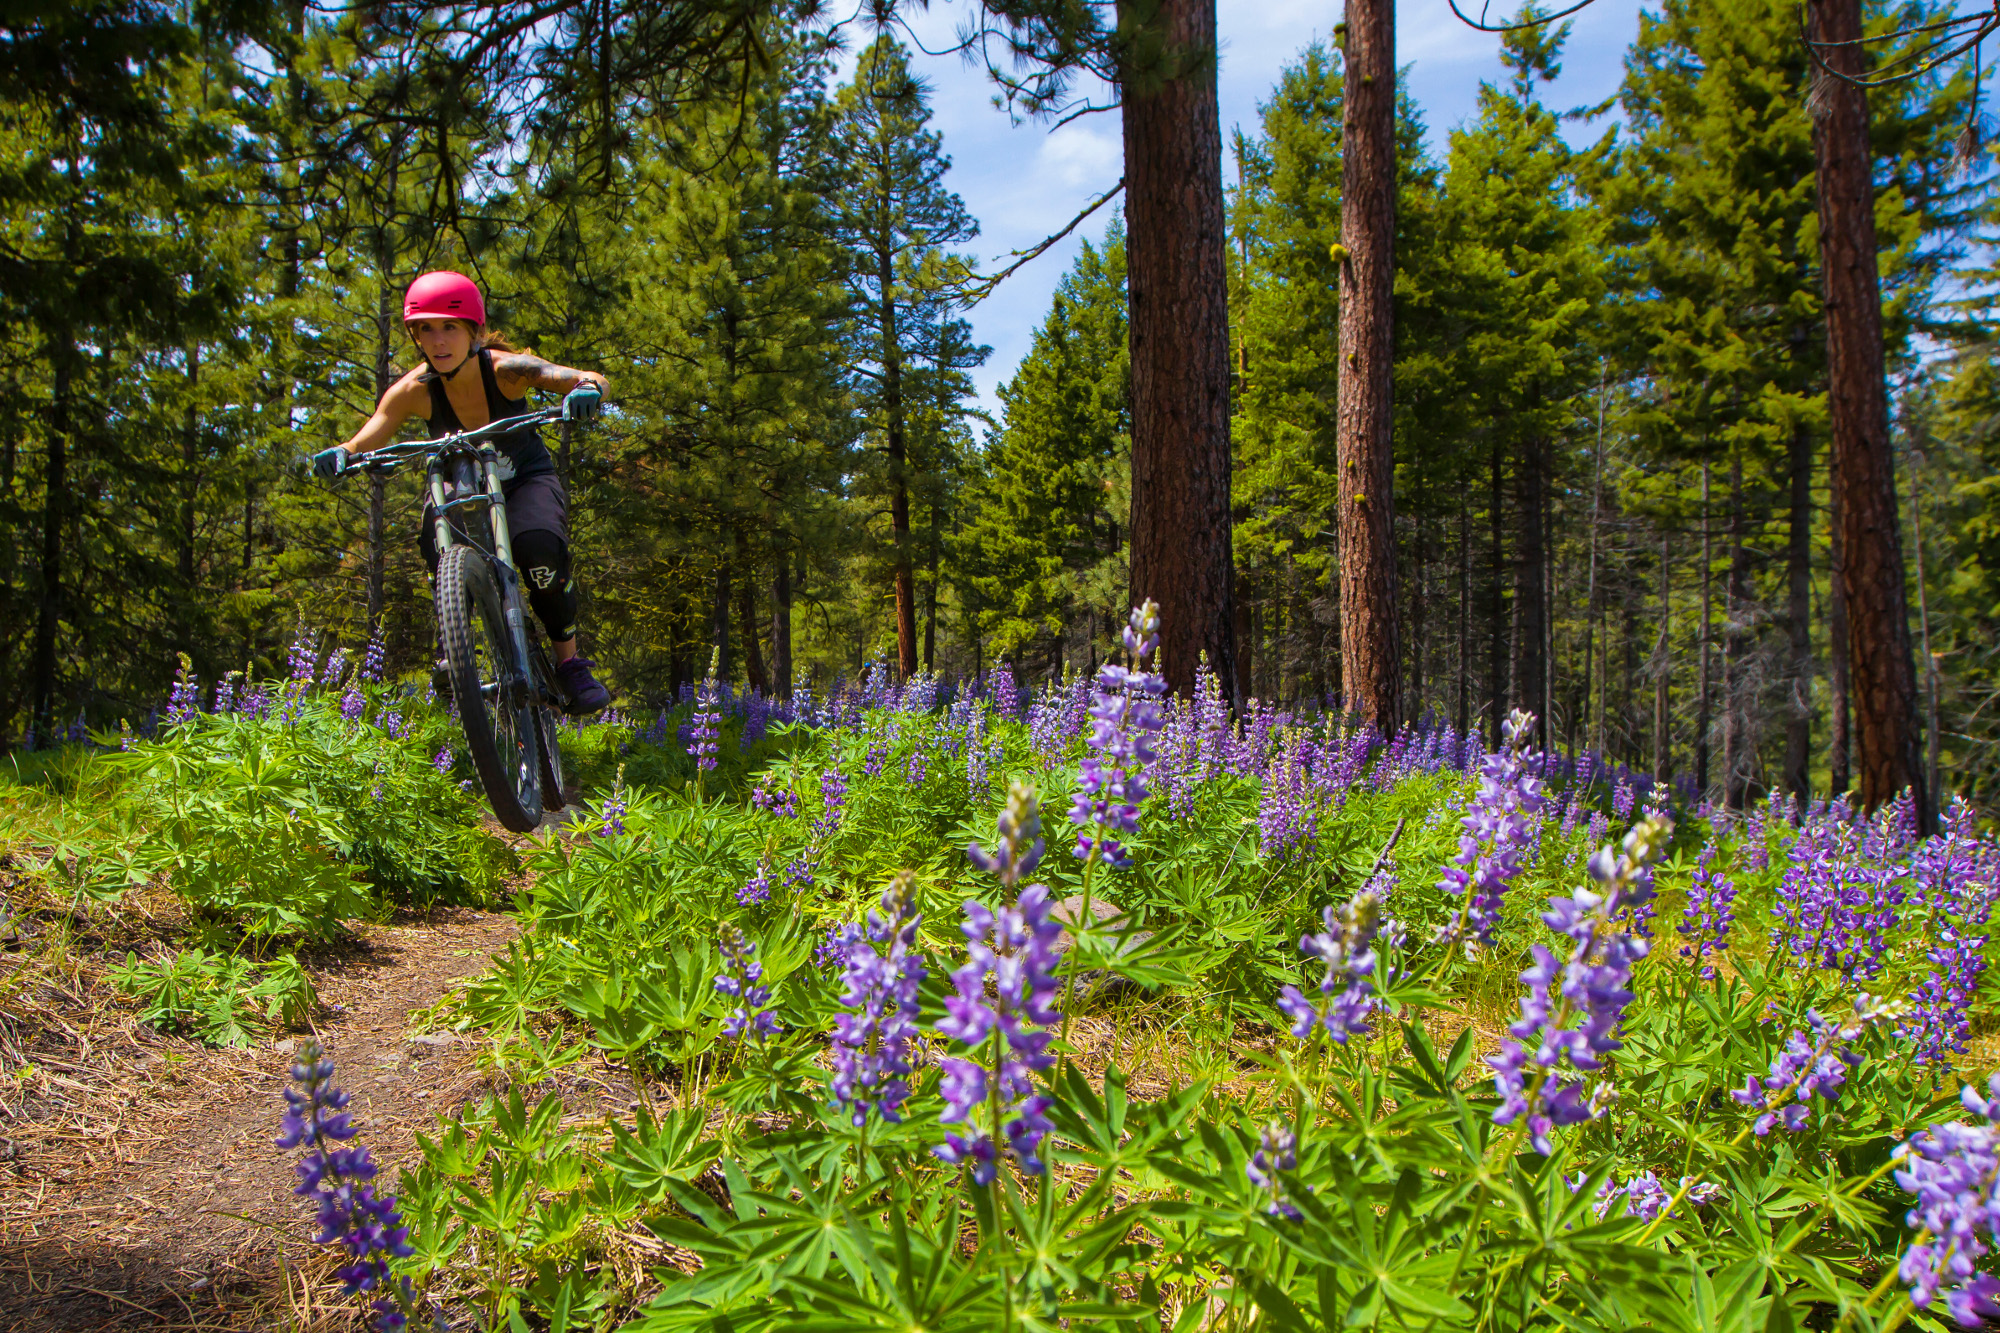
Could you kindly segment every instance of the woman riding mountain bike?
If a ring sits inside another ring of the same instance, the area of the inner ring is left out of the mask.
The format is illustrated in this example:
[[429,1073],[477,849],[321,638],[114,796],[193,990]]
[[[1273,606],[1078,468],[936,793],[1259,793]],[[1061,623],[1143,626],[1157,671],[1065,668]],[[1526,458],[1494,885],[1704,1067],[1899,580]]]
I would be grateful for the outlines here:
[[[530,387],[562,392],[565,418],[588,421],[596,415],[608,382],[602,374],[559,366],[509,346],[498,332],[488,332],[483,298],[475,282],[457,272],[435,270],[418,277],[405,294],[404,319],[422,362],[387,390],[370,419],[347,441],[313,455],[314,472],[330,479],[344,470],[350,458],[384,445],[413,417],[426,420],[434,438],[529,412],[524,395]],[[595,663],[577,654],[577,594],[570,567],[565,490],[537,430],[529,426],[498,437],[499,465],[515,557],[527,586],[528,601],[552,641],[557,675],[572,714],[591,714],[609,705],[609,691],[591,674]],[[439,563],[431,505],[427,502],[418,542],[434,580]],[[449,675],[440,650],[434,680],[441,695],[448,689]],[[476,363],[477,374],[462,373]]]

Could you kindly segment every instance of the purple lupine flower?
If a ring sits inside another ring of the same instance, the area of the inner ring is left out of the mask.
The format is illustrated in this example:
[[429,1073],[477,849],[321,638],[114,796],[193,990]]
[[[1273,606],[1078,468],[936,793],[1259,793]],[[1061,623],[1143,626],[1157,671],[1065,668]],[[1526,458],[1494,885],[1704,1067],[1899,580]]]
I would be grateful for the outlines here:
[[1963,1327],[1976,1327],[2000,1318],[2000,1280],[1977,1269],[2000,1241],[2000,1123],[2000,1073],[1991,1077],[1985,1096],[1970,1084],[1962,1087],[1961,1102],[1968,1112],[1985,1123],[1948,1123],[1923,1129],[1895,1149],[1895,1157],[1904,1164],[1893,1173],[1898,1184],[1917,1199],[1905,1221],[1921,1235],[1900,1260],[1898,1272],[1916,1309],[1928,1309],[1946,1283],[1954,1284],[1946,1294],[1946,1308]]
[[1260,794],[1258,817],[1260,855],[1275,862],[1296,859],[1309,852],[1316,837],[1320,813],[1303,735],[1295,735],[1280,742],[1279,751],[1265,774]]
[[876,739],[871,741],[864,755],[863,771],[864,776],[872,778],[880,774],[889,755],[889,746],[882,740]]
[[387,710],[381,715],[380,722],[381,727],[392,739],[401,740],[408,736],[408,726],[400,711]]
[[345,720],[351,723],[357,722],[366,710],[366,700],[357,683],[350,683],[342,698],[340,705],[340,713]]
[[624,794],[623,783],[624,764],[620,764],[615,777],[613,790],[604,803],[600,812],[601,826],[597,833],[599,837],[621,836],[626,833],[625,817],[629,808]]
[[1270,1195],[1265,1211],[1271,1216],[1297,1220],[1301,1217],[1299,1210],[1286,1200],[1286,1187],[1281,1175],[1296,1169],[1297,1135],[1289,1126],[1274,1120],[1262,1131],[1258,1148],[1254,1150],[1245,1167],[1246,1177],[1253,1187]]
[[1299,945],[1301,952],[1320,958],[1327,968],[1318,990],[1328,998],[1323,1007],[1306,999],[1295,985],[1283,986],[1277,1004],[1280,1010],[1293,1020],[1290,1030],[1295,1038],[1307,1040],[1316,1028],[1323,1028],[1335,1043],[1344,1045],[1350,1036],[1366,1033],[1369,1019],[1379,1006],[1373,980],[1378,960],[1373,945],[1383,921],[1378,896],[1365,889],[1341,910],[1329,905],[1323,909],[1324,932],[1304,934]]
[[838,765],[834,763],[820,774],[820,786],[823,810],[822,816],[814,823],[813,832],[814,840],[820,840],[838,831],[842,820],[848,793],[848,785]]
[[199,715],[200,711],[198,682],[195,678],[190,658],[185,652],[178,655],[179,665],[167,707],[166,721],[170,725],[187,721]]
[[394,1195],[376,1196],[371,1181],[378,1171],[366,1146],[334,1147],[356,1135],[347,1109],[349,1096],[332,1085],[334,1067],[316,1041],[307,1040],[290,1072],[294,1085],[284,1089],[286,1109],[276,1147],[309,1149],[296,1168],[301,1182],[293,1192],[317,1204],[318,1244],[341,1246],[350,1261],[335,1272],[349,1295],[376,1290],[376,1328],[382,1333],[397,1333],[404,1328],[411,1297],[407,1282],[391,1283],[390,1260],[414,1255]]
[[723,972],[714,979],[717,992],[738,1002],[724,1023],[724,1035],[739,1037],[748,1032],[761,1042],[781,1030],[775,1015],[769,1010],[770,990],[763,980],[763,965],[755,959],[756,945],[735,925],[725,922],[719,932],[719,947],[724,959]]
[[989,678],[989,691],[994,709],[1002,717],[1012,721],[1020,716],[1020,692],[1009,666],[1003,662]]
[[787,865],[785,876],[787,884],[796,894],[814,886],[815,880],[811,862],[804,855],[793,858]]
[[1601,846],[1608,837],[1610,826],[1609,817],[1600,811],[1593,811],[1587,830],[1587,841],[1590,846]]
[[308,632],[301,619],[288,655],[289,679],[295,682],[302,682],[306,689],[314,683],[317,671],[317,660],[315,648],[316,635]]
[[370,638],[365,650],[360,676],[362,680],[372,683],[380,683],[385,676],[386,648],[380,628]]
[[904,777],[906,785],[913,787],[921,787],[927,775],[927,762],[924,750],[920,747],[912,751],[906,766]]
[[716,677],[719,671],[719,647],[712,651],[709,669],[700,690],[693,716],[689,753],[694,758],[698,773],[716,769],[719,750],[717,742],[721,728],[720,693]]
[[455,760],[453,752],[449,745],[445,745],[437,752],[432,761],[434,770],[442,775],[448,775],[452,770]]
[[1772,1062],[1767,1078],[1749,1077],[1744,1088],[1730,1092],[1736,1103],[1761,1112],[1752,1127],[1760,1139],[1777,1127],[1794,1134],[1807,1128],[1810,1117],[1809,1101],[1816,1096],[1830,1105],[1837,1101],[1850,1069],[1859,1065],[1863,1059],[1845,1045],[1859,1036],[1865,1023],[1893,1012],[1865,993],[1856,1000],[1856,1019],[1845,1025],[1832,1024],[1810,1008],[1805,1016],[1817,1039],[1809,1039],[1804,1031],[1795,1029]]
[[1072,854],[1086,862],[1100,858],[1116,868],[1130,864],[1120,838],[1137,834],[1139,808],[1147,795],[1143,770],[1154,761],[1153,739],[1165,721],[1157,698],[1167,690],[1164,678],[1145,669],[1145,662],[1158,645],[1158,606],[1150,600],[1132,611],[1123,639],[1134,666],[1128,669],[1109,662],[1100,669],[1089,713],[1093,722],[1089,751],[1080,766],[1078,789],[1068,818],[1080,831]]
[[1728,936],[1733,923],[1736,886],[1729,877],[1712,867],[1718,848],[1711,840],[1702,849],[1692,876],[1679,933],[1691,941],[1680,949],[1681,956],[1692,960],[1703,980],[1712,979],[1718,974],[1711,960],[1728,946]]
[[1617,1035],[1631,994],[1627,987],[1634,965],[1648,953],[1647,941],[1618,930],[1617,917],[1652,894],[1650,863],[1665,843],[1671,827],[1655,821],[1641,821],[1627,834],[1622,855],[1607,846],[1591,857],[1587,870],[1599,889],[1579,889],[1574,897],[1552,897],[1543,922],[1574,942],[1565,960],[1541,944],[1533,946],[1534,965],[1520,975],[1530,992],[1520,1001],[1521,1017],[1512,1024],[1498,1054],[1488,1058],[1503,1103],[1492,1119],[1503,1126],[1525,1117],[1531,1146],[1545,1157],[1554,1150],[1549,1136],[1555,1126],[1581,1123],[1598,1115],[1608,1088],[1586,1097],[1584,1074],[1599,1070],[1601,1056],[1622,1047]]
[[[866,930],[852,926],[842,938],[844,971],[841,1003],[855,1011],[838,1016],[832,1035],[833,1094],[857,1128],[864,1126],[871,1111],[885,1121],[901,1122],[900,1108],[910,1093],[905,1079],[912,1069],[910,1054],[920,1008],[918,990],[928,973],[915,943],[920,916],[915,903],[915,875],[904,870],[894,878],[868,916]],[[886,954],[877,951],[875,945],[887,945]]]
[[1801,965],[1835,970],[1848,979],[1864,979],[1880,972],[1903,895],[1901,866],[1872,857],[1857,846],[1857,833],[1851,822],[1832,816],[1807,821],[1789,850],[1789,864],[1776,891],[1773,909],[1779,923],[1773,932],[1773,944],[1783,944],[1793,960]]
[[238,694],[242,673],[231,671],[217,682],[213,697],[211,711],[219,715],[231,714],[238,708]]
[[1620,820],[1629,818],[1635,808],[1636,794],[1635,788],[1628,778],[1621,776],[1616,783],[1613,790],[1612,809],[1613,817]]
[[796,816],[798,808],[798,795],[788,786],[776,786],[776,775],[768,770],[761,776],[750,801],[754,807],[777,818],[786,819]]
[[769,900],[771,889],[771,872],[767,862],[760,860],[753,876],[736,892],[736,902],[745,906],[764,903]]
[[[1692,1183],[1692,1178],[1683,1175],[1676,1190],[1669,1190],[1654,1172],[1649,1168],[1630,1178],[1622,1186],[1608,1175],[1598,1189],[1592,1212],[1601,1220],[1616,1206],[1622,1203],[1618,1215],[1648,1222],[1658,1219],[1673,1200],[1674,1194],[1684,1190],[1683,1202],[1697,1208],[1706,1206],[1720,1196],[1722,1186],[1714,1183]],[[1580,1172],[1567,1180],[1572,1191],[1580,1190],[1588,1178],[1587,1173]]]
[[[968,941],[968,960],[951,974],[957,993],[946,998],[947,1016],[937,1030],[967,1047],[972,1058],[952,1057],[942,1061],[943,1124],[965,1126],[964,1132],[949,1131],[934,1153],[950,1165],[970,1165],[975,1183],[985,1186],[997,1175],[1001,1137],[1025,1174],[1040,1174],[1044,1168],[1036,1149],[1053,1126],[1046,1114],[1051,1100],[1035,1092],[1033,1073],[1053,1065],[1046,1028],[1060,1017],[1056,1007],[1059,926],[1052,918],[1047,886],[1032,883],[1021,889],[1014,905],[995,912],[976,902],[967,902],[962,930]],[[1039,861],[1042,850],[1038,801],[1032,789],[1015,783],[999,822],[999,837],[992,853],[970,846],[968,859],[998,876],[1007,891]],[[990,1123],[982,1127],[975,1118],[982,1105],[991,1108]],[[987,978],[993,980],[996,1004],[987,1003]],[[998,1033],[998,1052],[988,1049],[988,1037]]]
[[1536,719],[1532,715],[1516,709],[1503,724],[1503,748],[1482,763],[1480,788],[1472,810],[1462,819],[1463,829],[1458,850],[1437,886],[1446,893],[1465,897],[1465,904],[1442,931],[1442,938],[1487,944],[1498,924],[1504,892],[1522,868],[1536,817],[1545,804],[1540,781],[1528,774],[1522,759]]

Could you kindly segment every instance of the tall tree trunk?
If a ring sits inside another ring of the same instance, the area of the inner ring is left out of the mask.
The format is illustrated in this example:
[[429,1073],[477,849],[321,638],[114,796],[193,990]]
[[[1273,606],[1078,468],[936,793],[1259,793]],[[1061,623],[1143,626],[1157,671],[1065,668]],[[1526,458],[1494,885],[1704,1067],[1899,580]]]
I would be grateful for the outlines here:
[[186,390],[188,398],[184,413],[182,440],[181,500],[178,517],[177,544],[177,570],[180,581],[179,595],[191,602],[195,595],[197,502],[199,489],[200,439],[200,416],[197,398],[199,386],[200,346],[191,340],[184,348]]
[[1394,236],[1397,169],[1395,146],[1396,71],[1393,0],[1346,0],[1346,16],[1341,235],[1346,254],[1340,265],[1340,361],[1337,380],[1337,502],[1341,558],[1343,671],[1353,703],[1388,732],[1400,719],[1393,493],[1392,414]]
[[1160,670],[1175,693],[1191,694],[1200,657],[1205,650],[1226,696],[1240,702],[1234,635],[1226,245],[1216,73],[1215,0],[1125,0],[1118,7],[1121,28],[1131,24],[1137,40],[1124,44],[1120,83],[1126,183],[1131,424],[1131,601],[1156,600],[1161,608]]
[[[1514,656],[1510,696],[1513,707],[1544,714],[1546,663],[1543,656],[1545,633],[1544,545],[1542,487],[1543,470],[1541,442],[1533,441],[1524,448],[1515,470],[1515,492],[1517,515],[1517,539],[1514,555]],[[1543,715],[1537,738],[1549,744],[1549,720]]]
[[925,621],[922,656],[924,670],[928,673],[934,671],[934,656],[937,620],[938,578],[941,550],[941,525],[936,507],[932,506],[930,511],[931,523],[931,539],[928,550]]
[[32,724],[35,747],[46,747],[53,732],[56,685],[56,642],[64,603],[63,558],[69,487],[67,472],[73,385],[73,347],[61,346],[54,349],[45,464],[40,563],[40,592],[31,665]]
[[793,670],[791,635],[792,592],[790,574],[790,555],[782,553],[777,562],[773,590],[772,647],[776,694],[788,701],[792,696]]
[[917,671],[916,624],[908,478],[907,430],[895,289],[894,249],[885,247],[878,251],[878,278],[882,299],[881,342],[884,402],[886,409],[886,449],[889,471],[894,572],[893,576],[899,675],[906,678]]
[[1701,471],[1701,607],[1699,658],[1699,684],[1696,729],[1696,780],[1700,799],[1707,799],[1709,774],[1711,707],[1710,645],[1712,640],[1712,552],[1710,522],[1710,468],[1704,461]]
[[1507,607],[1503,583],[1505,569],[1503,543],[1504,512],[1500,447],[1496,440],[1490,449],[1489,506],[1491,529],[1489,646],[1489,668],[1488,673],[1489,711],[1488,726],[1491,748],[1498,750],[1501,744],[1501,726],[1506,714],[1507,681],[1506,677]]
[[1655,650],[1656,667],[1653,728],[1654,776],[1664,784],[1672,776],[1671,733],[1671,603],[1669,539],[1663,535],[1660,544],[1659,579],[1660,618]]
[[744,577],[737,583],[737,596],[740,632],[742,636],[746,675],[750,688],[768,697],[771,693],[771,682],[765,668],[758,629],[756,605],[756,580],[751,569],[746,566]]
[[1785,722],[1784,788],[1801,799],[1810,797],[1810,756],[1812,717],[1811,555],[1813,514],[1812,493],[1813,446],[1809,432],[1801,425],[1794,427],[1789,450],[1789,509],[1787,562],[1787,608],[1790,677]]
[[1458,530],[1459,560],[1459,592],[1457,650],[1457,708],[1456,727],[1462,739],[1469,729],[1471,559],[1469,547],[1469,501],[1465,488],[1461,488]]
[[1731,545],[1730,568],[1725,601],[1725,651],[1724,796],[1727,807],[1740,810],[1746,805],[1752,760],[1749,732],[1748,666],[1749,640],[1747,633],[1749,555],[1745,543],[1745,519],[1740,451],[1731,458]]
[[[1583,669],[1577,721],[1572,746],[1573,750],[1589,749],[1589,719],[1592,700],[1592,677],[1599,611],[1598,592],[1598,550],[1602,489],[1602,462],[1605,408],[1604,387],[1601,371],[1598,429],[1593,454],[1593,474],[1590,525],[1588,536],[1588,563],[1584,617]],[[1603,749],[1601,726],[1596,748]]]
[[1850,643],[1848,629],[1841,490],[1837,473],[1831,473],[1829,490],[1830,542],[1830,571],[1828,605],[1829,651],[1828,671],[1830,700],[1829,733],[1830,796],[1846,793],[1851,787]]
[[[1814,130],[1822,268],[1824,274],[1833,470],[1840,475],[1843,506],[1844,574],[1860,749],[1862,806],[1872,811],[1908,786],[1915,793],[1920,827],[1933,825],[1932,796],[1924,779],[1917,741],[1917,690],[1912,656],[1886,393],[1868,106],[1863,88],[1822,73]],[[1826,46],[1828,66],[1848,75],[1861,75],[1862,0],[1814,0],[1819,38]]]

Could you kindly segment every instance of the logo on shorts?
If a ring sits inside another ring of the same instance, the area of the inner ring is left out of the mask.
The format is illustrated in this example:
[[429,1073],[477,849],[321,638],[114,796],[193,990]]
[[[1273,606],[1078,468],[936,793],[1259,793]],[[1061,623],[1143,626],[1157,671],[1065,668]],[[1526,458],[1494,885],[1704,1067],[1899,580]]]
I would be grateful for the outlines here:
[[556,576],[556,571],[548,567],[531,567],[528,571],[530,577],[538,589],[547,590],[553,583]]

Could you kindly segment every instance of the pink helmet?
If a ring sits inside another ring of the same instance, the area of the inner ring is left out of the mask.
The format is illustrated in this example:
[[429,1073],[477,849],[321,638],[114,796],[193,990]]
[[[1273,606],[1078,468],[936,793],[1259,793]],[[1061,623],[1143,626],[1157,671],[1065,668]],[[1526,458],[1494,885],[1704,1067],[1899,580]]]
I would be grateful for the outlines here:
[[484,302],[478,287],[471,279],[452,271],[432,271],[419,276],[408,289],[404,303],[404,320],[406,324],[422,318],[442,318],[457,319],[483,326],[486,321]]

